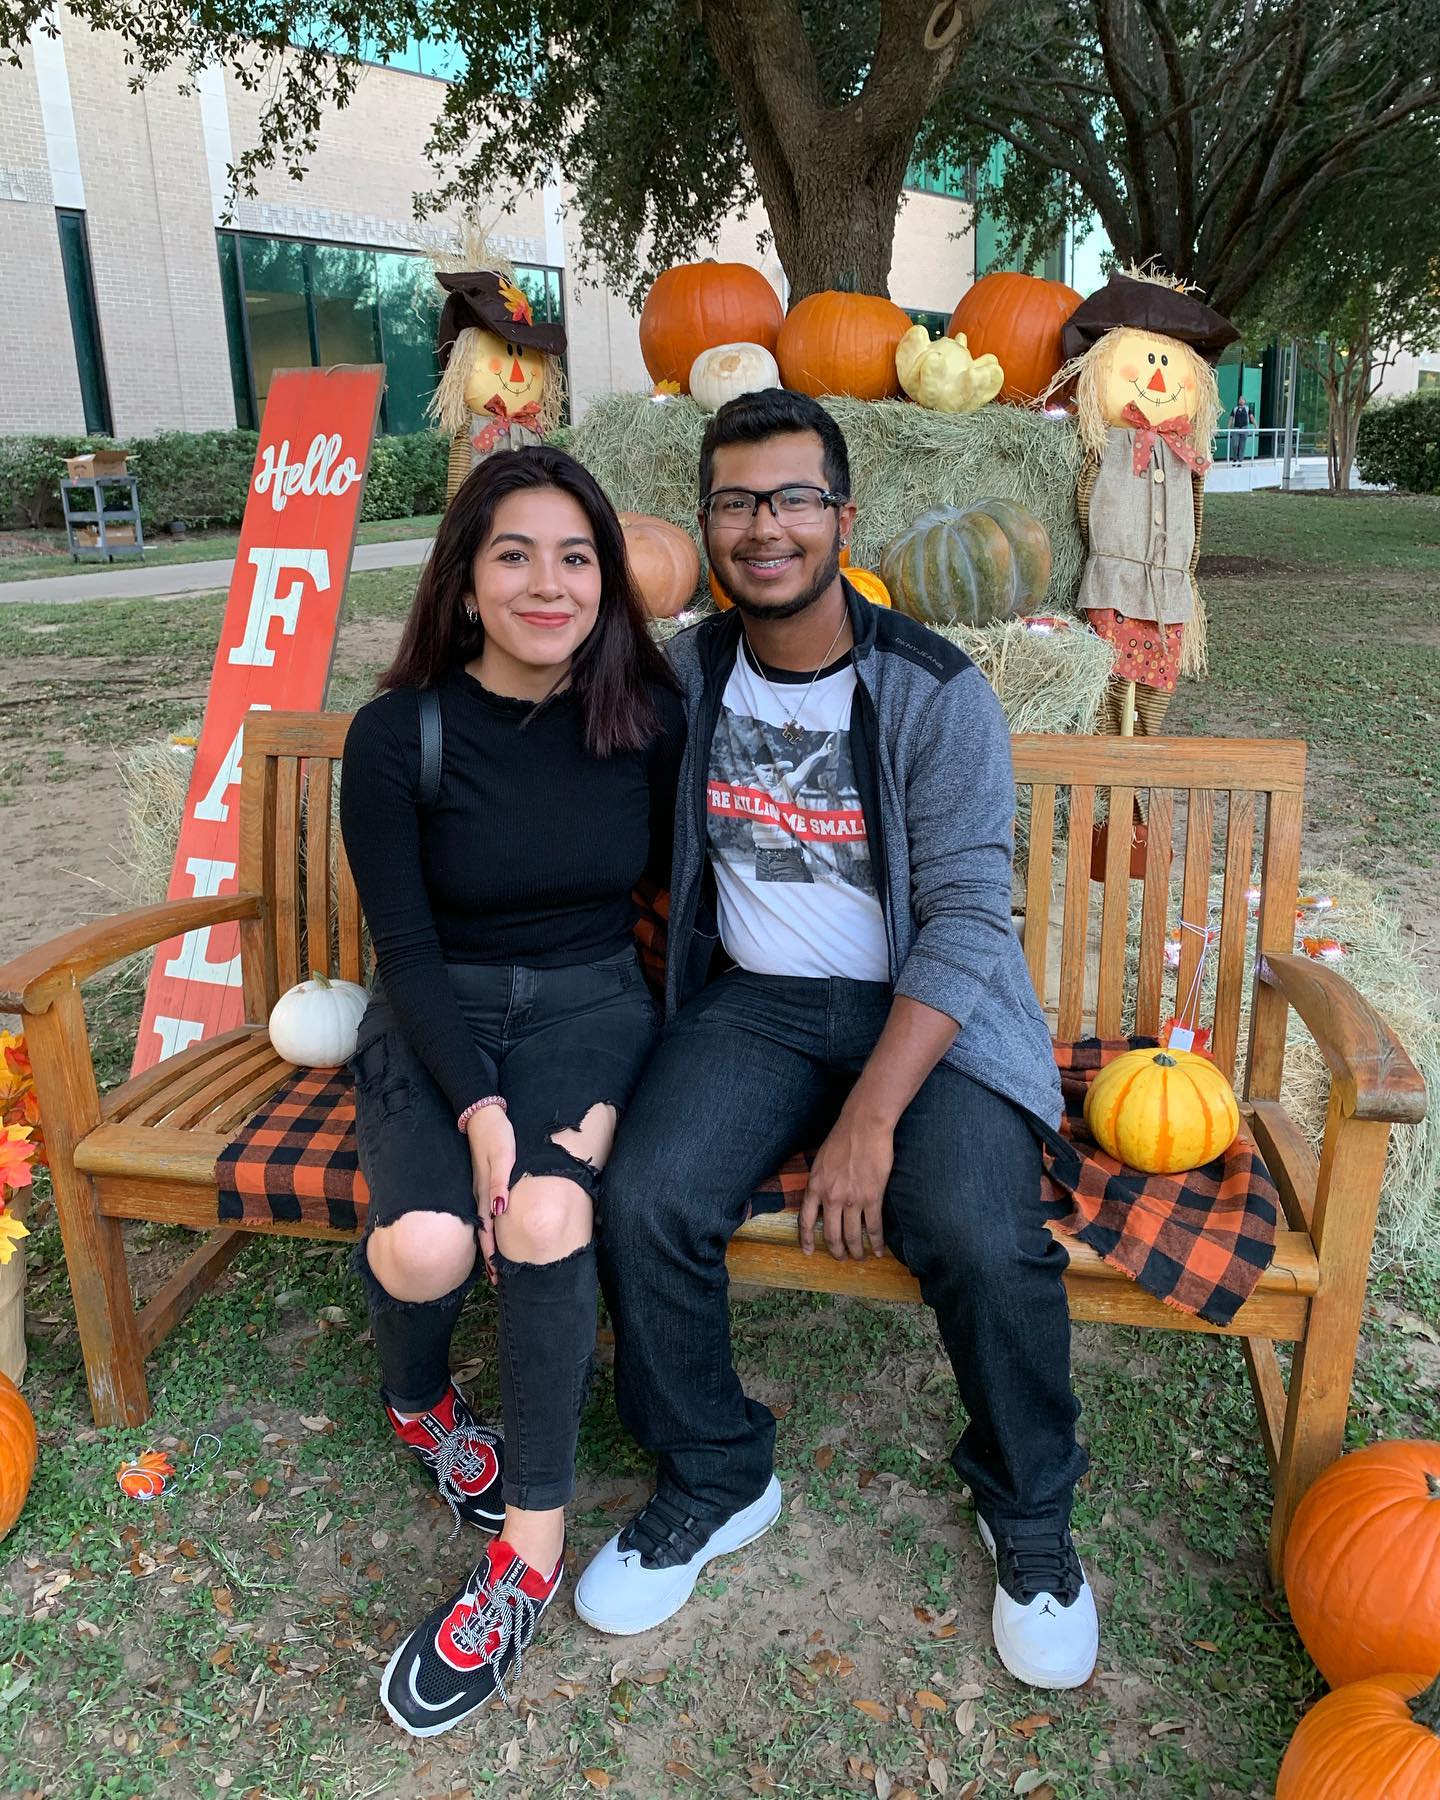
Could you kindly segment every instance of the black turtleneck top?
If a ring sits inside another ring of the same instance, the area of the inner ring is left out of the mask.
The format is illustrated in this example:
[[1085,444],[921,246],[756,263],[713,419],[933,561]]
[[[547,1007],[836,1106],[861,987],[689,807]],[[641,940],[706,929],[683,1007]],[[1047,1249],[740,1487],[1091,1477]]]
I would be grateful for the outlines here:
[[389,690],[359,709],[351,725],[344,750],[340,816],[345,847],[375,948],[378,976],[406,1039],[426,1064],[458,1114],[487,1091],[486,1076],[445,973],[446,962],[560,967],[600,959],[626,948],[636,913],[630,892],[645,872],[668,884],[677,774],[684,734],[683,705],[669,689],[651,689],[663,730],[644,750],[598,759],[585,748],[580,704],[566,693],[539,706],[491,693],[462,669],[439,684],[444,754],[437,801],[432,809],[419,808],[419,710],[414,690]]

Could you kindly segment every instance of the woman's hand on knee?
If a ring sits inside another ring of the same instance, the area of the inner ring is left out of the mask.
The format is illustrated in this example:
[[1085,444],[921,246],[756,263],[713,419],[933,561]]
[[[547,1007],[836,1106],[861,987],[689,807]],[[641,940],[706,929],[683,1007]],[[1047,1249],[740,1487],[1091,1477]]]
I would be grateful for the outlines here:
[[479,1219],[477,1231],[480,1250],[491,1284],[496,1282],[494,1219],[506,1210],[516,1153],[514,1130],[504,1109],[494,1105],[484,1107],[467,1122],[466,1130],[471,1154],[474,1189]]

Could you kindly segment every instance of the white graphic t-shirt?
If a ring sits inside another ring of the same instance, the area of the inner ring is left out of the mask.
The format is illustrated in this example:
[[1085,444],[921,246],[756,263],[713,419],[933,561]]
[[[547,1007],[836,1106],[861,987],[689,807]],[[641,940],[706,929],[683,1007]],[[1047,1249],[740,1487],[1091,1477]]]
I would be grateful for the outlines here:
[[[720,934],[726,951],[741,968],[757,973],[883,981],[889,978],[886,936],[869,855],[866,825],[855,778],[848,728],[857,679],[849,658],[818,678],[772,671],[767,685],[744,640],[727,683],[712,745],[707,786],[708,840],[718,888]],[[799,709],[789,738],[782,729],[798,702]]]

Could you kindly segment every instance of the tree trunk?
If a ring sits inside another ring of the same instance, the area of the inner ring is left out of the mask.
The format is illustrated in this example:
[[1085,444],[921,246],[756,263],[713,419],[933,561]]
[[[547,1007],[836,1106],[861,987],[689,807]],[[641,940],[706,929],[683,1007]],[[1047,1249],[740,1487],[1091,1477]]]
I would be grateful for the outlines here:
[[[866,81],[858,94],[841,104],[828,104],[796,0],[701,0],[701,19],[714,56],[734,95],[744,140],[790,289],[790,303],[832,288],[887,296],[895,221],[906,168],[920,126],[991,0],[958,0],[954,8],[927,0],[881,0],[879,32]],[[927,32],[940,43],[934,50],[926,47]]]

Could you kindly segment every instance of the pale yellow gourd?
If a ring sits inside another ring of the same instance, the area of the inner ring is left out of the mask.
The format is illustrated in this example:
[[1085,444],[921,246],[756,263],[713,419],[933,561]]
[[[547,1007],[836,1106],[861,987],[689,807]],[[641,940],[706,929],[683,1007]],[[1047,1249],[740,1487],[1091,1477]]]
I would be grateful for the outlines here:
[[932,341],[924,325],[915,325],[902,336],[896,350],[896,367],[901,386],[911,398],[926,409],[956,413],[973,411],[995,398],[1004,384],[1005,373],[994,354],[972,357],[963,334]]

